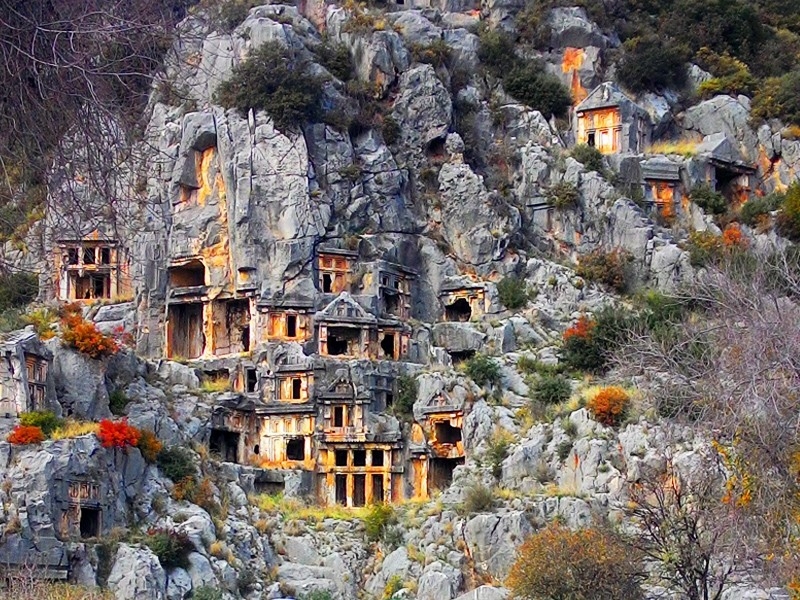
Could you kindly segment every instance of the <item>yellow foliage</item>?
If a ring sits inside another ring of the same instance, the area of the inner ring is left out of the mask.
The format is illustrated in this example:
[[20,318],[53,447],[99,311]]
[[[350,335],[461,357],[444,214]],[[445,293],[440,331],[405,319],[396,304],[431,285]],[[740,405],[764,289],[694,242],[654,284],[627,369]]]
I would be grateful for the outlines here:
[[231,384],[230,377],[224,375],[205,379],[201,383],[200,390],[206,393],[211,393],[229,391],[231,388]]
[[366,514],[368,507],[354,508],[348,508],[337,504],[328,506],[310,506],[298,499],[285,497],[280,494],[264,494],[256,496],[252,499],[259,508],[265,512],[279,514],[284,521],[300,520],[320,523],[326,519],[351,520],[363,519]]
[[63,425],[52,432],[49,439],[56,440],[73,438],[89,434],[96,434],[99,428],[99,424],[94,422],[82,421],[67,419]]
[[688,158],[696,155],[697,151],[698,142],[694,140],[683,139],[672,141],[662,141],[654,143],[646,150],[646,154],[676,154]]

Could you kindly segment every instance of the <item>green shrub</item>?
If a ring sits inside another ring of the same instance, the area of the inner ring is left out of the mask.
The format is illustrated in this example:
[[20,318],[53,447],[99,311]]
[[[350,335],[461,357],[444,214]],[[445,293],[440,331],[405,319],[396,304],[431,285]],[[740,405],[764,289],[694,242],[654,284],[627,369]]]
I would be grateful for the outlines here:
[[624,53],[617,72],[617,79],[626,88],[635,93],[650,91],[656,92],[668,88],[681,88],[687,81],[686,61],[687,57],[684,52],[672,46],[661,37],[653,36],[632,38],[624,43]]
[[752,75],[747,65],[743,62],[733,57],[729,53],[718,54],[707,48],[701,48],[694,59],[700,67],[713,74],[715,78],[701,83],[698,89],[699,94],[705,98],[721,94],[745,94],[750,96],[757,85],[757,81]]
[[520,65],[506,75],[503,80],[503,88],[507,93],[520,102],[541,113],[545,118],[549,118],[553,115],[557,117],[565,116],[572,103],[572,99],[569,89],[565,87],[557,77],[543,71],[542,66],[534,62],[524,65]]
[[558,364],[546,364],[536,359],[525,356],[521,356],[518,360],[516,366],[518,371],[531,375],[537,374],[540,375],[556,375],[560,373],[562,369]]
[[366,535],[369,541],[376,542],[383,539],[388,526],[396,521],[396,516],[392,506],[385,503],[378,503],[370,506],[364,519]]
[[313,49],[319,64],[326,68],[330,73],[340,80],[345,82],[353,78],[353,65],[351,56],[348,47],[344,44],[332,44],[328,42],[324,42]]
[[411,43],[409,47],[412,57],[415,62],[430,64],[437,68],[447,65],[452,51],[444,39],[439,38],[428,44]]
[[532,394],[534,399],[545,404],[557,404],[566,401],[570,396],[572,392],[572,386],[570,382],[566,377],[559,375],[545,375],[536,380],[532,387]]
[[498,296],[502,304],[508,309],[512,310],[524,307],[529,300],[529,296],[525,280],[517,277],[509,276],[505,276],[497,285]]
[[204,0],[199,4],[205,10],[209,17],[209,21],[220,28],[223,32],[228,33],[232,32],[235,28],[245,20],[250,9],[261,4],[259,0]]
[[688,242],[687,246],[689,253],[690,264],[695,267],[702,267],[711,264],[717,264],[723,256],[724,248],[721,235],[720,237],[708,231],[697,231],[689,234]]
[[690,193],[690,198],[695,204],[708,213],[716,215],[725,213],[728,208],[728,202],[722,194],[713,190],[708,184],[702,184],[692,189]]
[[596,313],[594,319],[582,318],[564,333],[562,347],[559,353],[560,358],[566,367],[575,370],[594,373],[603,373],[606,369],[612,354],[619,344],[627,338],[633,325],[633,320],[630,312],[625,309],[612,307],[605,307]]
[[38,280],[38,276],[28,273],[19,272],[15,273],[8,273],[0,276],[0,313],[9,309],[22,307],[36,299],[39,291]]
[[161,529],[152,529],[147,532],[142,542],[150,548],[153,553],[157,556],[162,567],[166,570],[174,568],[186,568],[190,567],[188,559],[189,554],[194,551],[194,547],[188,536],[184,533],[171,530]]
[[547,191],[546,197],[548,205],[552,206],[558,210],[570,210],[578,207],[580,196],[578,189],[573,183],[562,181],[550,187]]
[[779,119],[788,124],[800,125],[800,68],[779,77],[766,79],[759,86],[753,98],[751,116],[756,119]]
[[189,477],[194,477],[197,473],[194,456],[188,449],[178,446],[171,446],[163,448],[158,454],[157,459],[157,465],[163,474],[176,483]]
[[748,63],[755,55],[768,36],[768,30],[764,26],[755,7],[756,3],[745,0],[680,0],[664,5],[667,10],[660,27],[661,31],[669,31],[679,44],[695,52],[706,46],[721,54],[726,52]]
[[401,132],[400,126],[395,119],[390,116],[387,116],[383,118],[381,129],[384,141],[386,145],[391,146],[399,140]]
[[397,378],[397,397],[392,407],[395,415],[400,417],[409,418],[413,415],[413,406],[417,399],[418,391],[418,385],[417,381],[414,377],[407,375],[402,375]]
[[499,362],[486,355],[480,354],[474,356],[465,362],[465,373],[478,385],[482,387],[488,386],[492,387],[500,383],[502,376]]
[[516,55],[516,45],[513,38],[500,30],[485,29],[480,33],[479,38],[478,59],[489,71],[497,77],[502,78],[516,68],[519,61]]
[[580,257],[580,262],[575,271],[577,275],[590,281],[604,284],[621,293],[627,290],[631,277],[630,268],[633,258],[626,250],[616,249],[608,252],[601,249],[597,249]]
[[771,212],[778,209],[783,203],[785,199],[785,194],[776,192],[765,196],[752,198],[742,205],[740,212],[740,218],[742,222],[752,227],[756,226],[767,215]]
[[589,171],[595,171],[602,174],[605,170],[602,153],[597,148],[584,144],[578,144],[571,150],[570,154],[574,159],[582,164]]
[[466,515],[489,511],[494,507],[495,501],[494,493],[492,489],[480,483],[473,485],[467,489],[464,500],[463,508]]
[[657,339],[662,339],[673,332],[676,325],[681,322],[689,309],[690,303],[683,298],[668,296],[656,290],[649,290],[639,295],[638,299],[642,307],[637,317],[631,319],[631,323],[638,331],[645,332]]
[[395,594],[405,588],[404,583],[402,577],[397,574],[393,574],[388,580],[385,586],[383,591],[382,600],[391,600]]
[[795,242],[800,242],[800,183],[795,182],[787,190],[781,211],[778,216],[776,223],[776,228],[779,234]]
[[113,414],[118,416],[124,414],[124,410],[131,400],[122,389],[117,388],[109,394],[109,408],[112,413]]
[[484,455],[484,459],[490,468],[494,477],[499,479],[502,473],[502,464],[508,455],[509,450],[512,442],[512,436],[505,431],[498,429],[488,441],[486,450]]
[[223,600],[223,591],[213,588],[209,586],[199,586],[201,587],[195,588],[192,594],[192,600]]
[[26,426],[32,426],[39,427],[44,435],[49,437],[52,432],[63,425],[63,420],[59,418],[51,411],[34,411],[30,412],[24,412],[19,415],[21,425]]
[[279,129],[285,130],[297,127],[309,121],[316,121],[321,117],[320,104],[323,82],[321,78],[309,74],[307,64],[293,58],[290,51],[277,42],[271,41],[263,44],[244,61],[233,69],[231,77],[220,85],[215,94],[215,101],[226,108],[236,108],[245,115],[250,109],[266,111]]

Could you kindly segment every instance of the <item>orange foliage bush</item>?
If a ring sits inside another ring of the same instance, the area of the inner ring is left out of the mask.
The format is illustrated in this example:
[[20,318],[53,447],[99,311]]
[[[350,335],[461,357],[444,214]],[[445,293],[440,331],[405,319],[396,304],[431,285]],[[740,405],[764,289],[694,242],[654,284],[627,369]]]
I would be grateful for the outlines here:
[[722,237],[723,245],[728,248],[745,248],[747,245],[747,241],[742,232],[739,223],[733,222],[728,225],[723,232]]
[[138,444],[141,434],[140,430],[128,424],[126,418],[119,421],[113,421],[105,419],[100,421],[97,436],[103,446],[107,448],[114,447],[122,448],[128,446],[135,446]]
[[564,332],[563,337],[565,341],[573,337],[582,338],[588,338],[593,330],[595,325],[594,321],[589,318],[585,315],[581,315],[576,323],[571,326]]
[[610,386],[602,389],[590,399],[587,404],[587,408],[595,420],[605,425],[610,426],[618,424],[629,404],[630,398],[627,392],[622,388],[615,386]]
[[62,328],[62,337],[65,343],[79,351],[95,359],[105,356],[114,354],[120,350],[119,344],[114,337],[103,334],[93,322],[87,321],[82,317],[80,304],[69,304],[62,308],[61,324]]
[[587,600],[621,598],[634,600],[642,597],[639,582],[641,570],[636,554],[622,541],[612,534],[597,528],[590,528],[573,531],[558,524],[551,524],[527,539],[519,549],[516,559],[505,585],[511,589],[514,598],[568,598],[576,600]]
[[146,430],[140,430],[140,436],[136,445],[147,462],[155,463],[159,452],[163,449],[163,445],[153,432],[145,429]]
[[17,445],[37,444],[42,442],[45,440],[45,436],[41,428],[37,426],[17,425],[7,437],[7,441],[12,444]]

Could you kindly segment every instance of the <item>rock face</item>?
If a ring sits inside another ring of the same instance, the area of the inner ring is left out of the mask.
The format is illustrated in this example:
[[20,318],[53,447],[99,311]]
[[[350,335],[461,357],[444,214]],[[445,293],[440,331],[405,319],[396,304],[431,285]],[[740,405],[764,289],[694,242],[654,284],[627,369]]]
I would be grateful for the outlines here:
[[[295,6],[275,4],[253,7],[234,28],[211,21],[199,8],[181,24],[181,38],[166,60],[164,89],[154,91],[135,153],[144,163],[123,165],[137,176],[121,190],[112,246],[127,260],[119,268],[133,281],[133,296],[84,306],[86,319],[132,346],[110,358],[91,359],[56,338],[41,343],[32,327],[3,338],[1,431],[17,426],[19,413],[46,408],[75,422],[126,418],[129,424],[152,433],[164,447],[101,444],[89,425],[70,423],[56,440],[22,446],[0,442],[0,561],[22,567],[39,558],[50,575],[106,586],[121,600],[181,600],[219,592],[225,600],[325,595],[338,600],[385,598],[396,600],[506,600],[509,590],[476,583],[506,580],[525,538],[555,519],[574,529],[623,514],[629,484],[663,463],[667,437],[684,469],[698,464],[705,442],[640,419],[617,429],[603,427],[579,404],[588,384],[570,379],[574,397],[553,422],[538,422],[530,406],[541,374],[558,365],[563,332],[579,317],[619,301],[606,287],[577,275],[573,267],[595,252],[625,251],[632,285],[673,291],[696,274],[686,247],[689,230],[722,232],[691,200],[692,189],[707,182],[724,189],[737,204],[749,193],[768,193],[798,179],[800,142],[788,139],[778,122],[751,128],[749,99],[720,95],[674,114],[679,98],[670,91],[627,99],[656,135],[674,133],[698,142],[694,157],[612,153],[599,158],[572,149],[578,132],[511,98],[479,62],[481,21],[512,33],[522,0],[443,0],[397,5],[390,11],[310,0]],[[263,43],[274,41],[324,79],[320,120],[280,129],[265,110],[239,111],[218,106],[214,92]],[[543,17],[546,50],[529,55],[571,88],[575,101],[605,89],[616,36],[593,23],[582,7],[555,7]],[[52,244],[69,230],[95,236],[65,207],[54,206],[42,227],[43,258],[7,251],[14,265],[30,270],[63,252],[75,271],[68,251]],[[180,568],[144,542],[157,533],[181,542]],[[346,49],[353,72],[339,81],[326,53]],[[757,247],[779,247],[786,240],[744,229]],[[58,272],[43,275],[44,296],[54,296]],[[768,597],[767,592],[741,588],[725,597]],[[619,125],[644,145],[644,132],[627,121]],[[712,77],[693,65],[690,78],[695,85]],[[519,287],[521,299],[508,298],[508,284]],[[569,192],[570,202],[555,202],[558,190]],[[395,506],[382,516],[381,503]]]
[[117,552],[112,570],[109,575],[108,582],[109,589],[113,591],[118,600],[163,600],[167,597],[165,593],[166,583],[166,576],[156,556],[149,549],[122,545]]

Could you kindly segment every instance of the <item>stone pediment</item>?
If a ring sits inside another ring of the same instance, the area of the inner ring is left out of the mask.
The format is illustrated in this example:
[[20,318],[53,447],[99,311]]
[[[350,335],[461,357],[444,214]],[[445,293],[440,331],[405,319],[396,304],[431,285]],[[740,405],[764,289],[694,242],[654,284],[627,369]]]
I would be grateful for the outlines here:
[[336,298],[320,311],[315,314],[315,318],[316,322],[339,323],[370,324],[377,324],[377,318],[368,312],[346,292],[341,292]]

